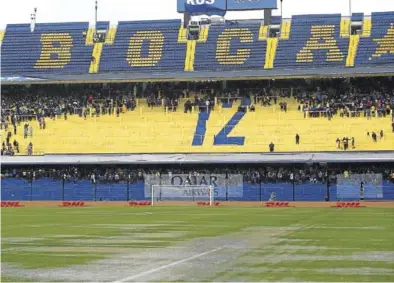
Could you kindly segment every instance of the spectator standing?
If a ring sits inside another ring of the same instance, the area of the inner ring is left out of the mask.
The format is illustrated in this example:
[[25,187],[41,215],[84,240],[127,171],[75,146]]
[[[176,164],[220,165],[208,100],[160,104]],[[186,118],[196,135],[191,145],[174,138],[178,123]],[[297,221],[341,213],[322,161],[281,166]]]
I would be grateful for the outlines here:
[[33,146],[32,142],[30,142],[27,148],[27,152],[29,156],[33,154]]
[[19,150],[19,143],[15,140],[14,139],[13,145],[16,152],[17,153],[21,152]]
[[270,152],[274,152],[274,148],[275,146],[273,142],[272,142],[269,144],[269,148]]
[[7,135],[6,139],[6,143],[9,144],[10,142],[11,136],[12,136],[11,132],[8,132]]
[[210,102],[208,98],[205,103],[206,105],[206,111],[209,112],[210,106]]
[[28,133],[28,125],[29,124],[25,123],[24,128],[24,139],[27,139]]
[[377,142],[377,134],[374,132],[372,132],[372,138],[374,142]]
[[300,135],[299,137],[298,132],[295,137],[296,143],[298,146],[300,142]]

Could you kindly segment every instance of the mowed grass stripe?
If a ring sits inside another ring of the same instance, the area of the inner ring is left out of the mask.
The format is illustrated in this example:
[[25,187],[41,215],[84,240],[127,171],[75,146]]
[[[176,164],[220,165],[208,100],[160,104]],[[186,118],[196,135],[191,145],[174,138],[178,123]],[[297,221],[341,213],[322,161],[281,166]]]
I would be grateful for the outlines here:
[[[249,272],[226,272],[227,274],[223,277],[229,280],[245,279],[244,281],[262,281],[301,282],[306,282],[304,281],[313,282],[393,282],[393,275],[374,275],[356,274],[358,273],[350,274],[341,274],[333,272],[316,272],[309,270],[304,270],[300,271],[294,270],[288,269],[290,270],[278,271],[273,270],[258,272],[253,272],[253,269]],[[226,281],[223,278],[222,281]]]

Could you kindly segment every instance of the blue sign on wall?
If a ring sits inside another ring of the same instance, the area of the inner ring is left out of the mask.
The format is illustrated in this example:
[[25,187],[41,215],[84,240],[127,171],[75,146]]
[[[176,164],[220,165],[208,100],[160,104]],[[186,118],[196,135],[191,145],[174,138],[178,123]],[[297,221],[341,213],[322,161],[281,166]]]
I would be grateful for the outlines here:
[[227,0],[227,10],[231,11],[232,10],[254,10],[273,9],[277,9],[277,0]]
[[226,1],[228,0],[178,0],[177,4],[177,8],[178,12],[182,13],[199,14],[225,14],[226,8]]

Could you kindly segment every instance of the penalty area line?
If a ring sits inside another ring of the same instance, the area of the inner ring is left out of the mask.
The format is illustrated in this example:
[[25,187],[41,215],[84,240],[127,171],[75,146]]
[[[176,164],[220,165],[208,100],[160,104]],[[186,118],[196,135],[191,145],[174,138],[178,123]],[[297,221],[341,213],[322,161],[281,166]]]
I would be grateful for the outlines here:
[[225,247],[220,247],[215,249],[198,254],[195,255],[187,258],[170,263],[144,272],[127,277],[124,278],[119,280],[113,281],[113,283],[127,282],[127,281],[136,279],[165,269],[184,263],[198,258],[215,252],[223,249]]

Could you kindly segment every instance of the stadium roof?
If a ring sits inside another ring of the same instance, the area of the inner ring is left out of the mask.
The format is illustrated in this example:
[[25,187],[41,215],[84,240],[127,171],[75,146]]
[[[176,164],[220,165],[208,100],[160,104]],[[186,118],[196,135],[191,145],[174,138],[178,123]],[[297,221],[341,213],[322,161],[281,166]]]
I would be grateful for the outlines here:
[[259,164],[300,163],[344,163],[377,162],[394,162],[394,151],[366,151],[364,152],[304,152],[298,153],[294,152],[286,153],[237,153],[177,154],[176,153],[170,154],[79,154],[55,155],[31,156],[2,156],[2,165],[36,165],[89,164],[209,164]]
[[377,67],[336,68],[280,69],[266,70],[262,69],[235,71],[224,71],[178,72],[180,73],[168,72],[136,73],[125,72],[121,73],[76,74],[68,74],[70,75],[50,73],[32,77],[28,74],[1,76],[1,82],[3,85],[16,84],[22,84],[26,83],[31,84],[68,83],[115,83],[126,82],[179,81],[227,80],[245,80],[268,79],[283,79],[306,78],[352,77],[385,76],[394,76],[394,66],[387,66]]

